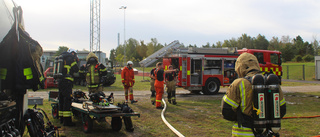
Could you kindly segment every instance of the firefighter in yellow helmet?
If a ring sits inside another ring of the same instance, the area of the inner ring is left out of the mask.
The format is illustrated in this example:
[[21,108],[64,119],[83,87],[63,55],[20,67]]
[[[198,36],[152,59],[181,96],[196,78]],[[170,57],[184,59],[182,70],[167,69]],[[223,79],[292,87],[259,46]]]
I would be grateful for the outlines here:
[[[238,74],[239,78],[234,81],[229,87],[225,95],[222,100],[222,114],[224,118],[230,121],[236,121],[232,128],[232,137],[238,136],[245,137],[251,137],[256,136],[252,129],[256,127],[253,127],[254,120],[253,117],[253,103],[254,95],[252,85],[250,79],[257,74],[261,73],[259,65],[257,58],[253,55],[249,53],[242,53],[237,59],[235,66],[235,70]],[[281,117],[285,116],[286,111],[286,107],[285,102],[281,88],[279,90]]]
[[102,92],[103,90],[102,81],[102,76],[105,76],[107,73],[107,68],[102,64],[98,62],[98,57],[92,52],[90,52],[87,57],[86,59],[87,63],[86,69],[87,68],[86,80],[89,93],[89,94],[94,93]]

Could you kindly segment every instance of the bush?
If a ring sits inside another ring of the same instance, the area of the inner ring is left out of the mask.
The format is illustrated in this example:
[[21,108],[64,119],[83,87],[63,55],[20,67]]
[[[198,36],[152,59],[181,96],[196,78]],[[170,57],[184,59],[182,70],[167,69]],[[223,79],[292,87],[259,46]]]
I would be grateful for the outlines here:
[[303,55],[302,60],[306,62],[310,62],[314,60],[314,56],[312,55],[308,54],[304,56]]
[[298,55],[294,57],[293,60],[295,62],[301,62],[302,60],[302,56],[300,55]]

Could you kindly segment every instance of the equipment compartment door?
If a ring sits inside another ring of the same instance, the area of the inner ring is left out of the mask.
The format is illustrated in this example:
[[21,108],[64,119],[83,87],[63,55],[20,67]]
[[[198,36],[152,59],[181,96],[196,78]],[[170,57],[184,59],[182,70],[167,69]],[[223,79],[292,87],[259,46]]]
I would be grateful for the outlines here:
[[191,59],[191,85],[202,85],[202,73],[203,75],[202,70],[202,59],[198,58],[200,59]]

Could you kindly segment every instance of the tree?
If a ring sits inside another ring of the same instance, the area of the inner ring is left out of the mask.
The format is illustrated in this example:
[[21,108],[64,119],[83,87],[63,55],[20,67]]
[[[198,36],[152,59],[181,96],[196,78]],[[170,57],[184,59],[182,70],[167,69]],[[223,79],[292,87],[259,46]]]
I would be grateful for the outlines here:
[[154,51],[155,47],[154,46],[151,42],[147,44],[147,56],[149,56],[155,52],[155,49]]
[[284,43],[291,43],[291,37],[290,39],[289,35],[285,35],[287,36],[282,36],[281,39],[281,41],[279,42]]
[[267,50],[269,45],[269,43],[267,39],[265,38],[266,37],[260,34],[257,34],[259,35],[255,38],[254,38],[253,42],[255,50],[256,49],[260,49]]
[[139,59],[141,60],[145,57],[147,57],[147,50],[148,50],[147,46],[144,42],[143,39],[141,42],[140,40],[140,45],[137,45],[136,49],[138,54],[139,54],[140,58]]
[[187,46],[192,48],[193,47],[198,47],[194,44],[195,45],[190,44]]
[[65,46],[59,46],[58,50],[55,54],[55,56],[57,56],[61,55],[61,53],[68,51],[69,48]]
[[285,44],[284,48],[281,49],[282,56],[285,62],[286,61],[290,61],[294,58],[295,54],[295,52],[294,48],[291,47],[293,47],[292,43],[286,43],[286,46]]
[[216,47],[218,48],[222,48],[222,43],[223,42],[219,41],[217,42],[216,43]]
[[210,43],[208,41],[206,45],[202,45],[202,48],[210,48]]
[[121,54],[118,54],[115,59],[117,59],[115,60],[119,63],[123,62],[124,58],[125,57]]
[[296,54],[303,56],[308,55],[306,54],[314,55],[314,48],[311,43],[310,45],[309,42],[304,42],[301,36],[299,35],[293,40],[294,42],[294,46],[296,50]]
[[224,43],[223,41],[222,47],[231,47],[231,44],[229,40],[224,40]]
[[238,49],[247,48],[249,49],[254,48],[253,45],[253,39],[245,33],[243,34],[242,35],[242,36],[237,39],[237,45]]
[[110,54],[109,59],[114,62],[115,61],[117,60],[115,59],[116,57],[115,51],[116,53],[115,49],[111,49],[110,52]]
[[319,55],[318,51],[319,53],[319,50],[320,46],[319,48],[319,42],[314,34],[313,38],[313,42],[311,44],[313,45],[314,51],[315,54],[313,55]]
[[278,37],[272,37],[272,38],[269,42],[268,50],[280,50],[280,42]]

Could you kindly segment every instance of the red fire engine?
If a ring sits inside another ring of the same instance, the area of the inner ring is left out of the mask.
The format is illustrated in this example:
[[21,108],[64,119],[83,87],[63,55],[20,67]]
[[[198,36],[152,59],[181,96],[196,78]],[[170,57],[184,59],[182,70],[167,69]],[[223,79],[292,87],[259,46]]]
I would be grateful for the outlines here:
[[271,69],[276,75],[281,76],[282,72],[281,63],[281,53],[276,51],[260,50],[248,49],[236,50],[236,48],[182,48],[178,41],[174,41],[167,46],[161,49],[139,63],[142,67],[148,66],[156,61],[160,58],[164,58],[163,59],[164,68],[167,69],[169,65],[173,65],[174,69],[179,69],[179,72],[177,86],[181,87],[195,93],[199,93],[201,91],[205,94],[209,95],[212,94],[216,94],[219,90],[221,86],[229,86],[237,77],[235,70],[235,63],[238,56],[242,53],[247,52],[256,55],[260,63],[261,71],[269,72]]
[[228,49],[217,49],[191,48],[183,52],[179,51],[181,52],[171,54],[167,57],[163,57],[163,63],[166,70],[169,65],[173,65],[173,67],[179,69],[178,81],[177,85],[193,92],[198,92],[202,91],[205,94],[214,94],[218,92],[221,86],[229,86],[237,77],[235,70],[235,62],[238,56],[235,50],[231,51]]
[[245,52],[253,54],[256,56],[259,62],[260,67],[260,71],[269,72],[273,71],[272,72],[279,77],[280,81],[281,80],[282,72],[282,68],[281,64],[282,64],[281,56],[281,52],[277,51],[264,50],[252,49],[241,49],[243,50],[238,50],[239,54],[241,54]]

